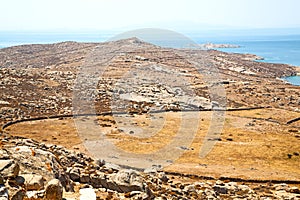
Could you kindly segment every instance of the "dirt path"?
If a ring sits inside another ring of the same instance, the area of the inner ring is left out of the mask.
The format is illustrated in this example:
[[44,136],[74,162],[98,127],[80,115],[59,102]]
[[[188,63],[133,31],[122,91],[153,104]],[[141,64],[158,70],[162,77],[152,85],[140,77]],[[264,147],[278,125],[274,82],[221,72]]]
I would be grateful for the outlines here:
[[[199,153],[211,122],[211,118],[212,112],[199,112],[199,122],[198,126],[185,126],[184,131],[189,132],[197,130],[190,145],[184,146],[179,143],[174,143],[175,147],[183,149],[183,154],[164,170],[171,172],[176,172],[186,174],[190,174],[191,170],[194,174],[216,177],[226,177],[259,180],[269,179],[278,180],[300,180],[300,171],[299,167],[300,158],[299,154],[300,150],[300,135],[298,122],[291,124],[285,123],[293,118],[297,117],[298,113],[279,109],[273,109],[264,109],[231,111],[226,113],[225,122],[222,132],[211,152],[204,158],[199,158]],[[31,138],[42,142],[55,144],[64,146],[68,148],[94,154],[99,146],[90,147],[91,142],[99,140],[99,136],[93,132],[93,134],[80,135],[77,128],[78,120],[84,124],[89,124],[86,122],[92,122],[104,133],[108,140],[112,141],[116,146],[124,151],[140,154],[155,152],[169,144],[174,138],[176,134],[181,127],[183,118],[182,113],[178,112],[169,112],[167,113],[157,113],[149,115],[115,116],[98,116],[96,120],[89,116],[79,117],[75,119],[69,118],[47,119],[17,123],[6,128],[5,131],[13,135]],[[150,135],[145,138],[143,134],[139,135],[139,129]],[[182,139],[187,141],[188,137]]]

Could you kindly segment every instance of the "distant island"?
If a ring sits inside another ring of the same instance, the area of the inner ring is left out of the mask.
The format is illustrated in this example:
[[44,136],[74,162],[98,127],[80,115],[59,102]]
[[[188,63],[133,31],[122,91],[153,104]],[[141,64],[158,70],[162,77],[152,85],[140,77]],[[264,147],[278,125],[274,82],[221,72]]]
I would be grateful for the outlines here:
[[203,45],[204,47],[208,49],[223,48],[240,48],[240,47],[239,45],[229,44],[219,44],[207,43]]

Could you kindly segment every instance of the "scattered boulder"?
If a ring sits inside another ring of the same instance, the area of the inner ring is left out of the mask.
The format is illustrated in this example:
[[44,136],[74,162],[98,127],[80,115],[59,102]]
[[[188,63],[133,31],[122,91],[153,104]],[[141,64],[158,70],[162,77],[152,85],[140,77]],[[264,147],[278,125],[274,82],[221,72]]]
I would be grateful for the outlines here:
[[281,184],[276,184],[272,187],[277,191],[282,190],[287,190],[289,186],[287,186],[289,185],[285,183],[279,183]]
[[226,186],[224,185],[217,185],[213,186],[214,191],[219,194],[227,194],[228,190]]
[[112,184],[113,188],[109,188],[120,192],[125,192],[123,193],[134,191],[144,191],[143,180],[141,176],[136,171],[132,170],[120,170],[119,172],[114,175],[113,175],[112,179],[114,184]]
[[20,168],[19,164],[14,162],[14,160],[0,160],[0,174],[5,178],[13,177],[14,178],[18,176]]
[[31,174],[25,174],[21,176],[25,179],[25,188],[30,191],[33,190],[40,190],[44,188],[44,180],[45,180],[41,175]]
[[91,180],[89,174],[85,173],[81,173],[83,174],[80,174],[80,182],[83,183],[90,183]]
[[80,200],[96,200],[96,194],[94,190],[95,189],[89,188],[84,188],[79,190],[80,196]]
[[3,150],[5,149],[0,149],[0,159],[7,160],[5,159],[9,159],[9,155],[8,155],[7,151]]
[[70,169],[69,175],[71,180],[76,181],[80,181],[80,168],[75,167],[75,168]]
[[169,179],[167,175],[163,172],[160,172],[158,175],[159,178],[162,182],[167,183]]
[[40,200],[44,198],[44,192],[45,194],[44,190],[40,190],[42,191],[27,191],[26,194],[26,200],[28,199],[32,200],[31,199],[35,200],[38,199]]
[[3,185],[0,185],[0,200],[8,200],[8,192],[7,188]]
[[91,184],[94,188],[98,188],[102,187],[107,188],[107,183],[106,176],[103,172],[99,172],[95,174],[92,174],[90,178],[91,180]]
[[26,195],[25,190],[21,188],[17,189],[13,189],[15,190],[10,189],[9,191],[9,195],[11,200],[23,200]]
[[291,187],[288,191],[292,193],[300,194],[300,189],[299,188],[294,186],[295,187]]
[[59,180],[57,179],[52,179],[51,182],[50,180],[46,186],[44,200],[62,200],[63,192],[63,188]]

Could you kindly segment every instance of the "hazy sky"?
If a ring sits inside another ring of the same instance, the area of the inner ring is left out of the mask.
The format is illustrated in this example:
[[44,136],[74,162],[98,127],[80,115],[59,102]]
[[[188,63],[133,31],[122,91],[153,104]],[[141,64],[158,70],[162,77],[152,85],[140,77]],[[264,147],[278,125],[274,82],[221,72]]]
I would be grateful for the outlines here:
[[146,28],[150,27],[155,28],[174,28],[174,27],[191,29],[200,27],[200,26],[248,28],[265,28],[300,27],[300,0],[1,0],[0,25],[0,30],[55,30],[60,29],[64,30],[81,29],[108,30],[114,28],[129,28],[133,27]]

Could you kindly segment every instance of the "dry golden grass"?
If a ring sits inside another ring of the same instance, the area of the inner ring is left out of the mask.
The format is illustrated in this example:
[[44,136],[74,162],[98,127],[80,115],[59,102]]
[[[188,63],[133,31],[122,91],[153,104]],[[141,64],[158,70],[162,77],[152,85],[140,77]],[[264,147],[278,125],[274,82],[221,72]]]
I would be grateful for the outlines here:
[[[184,152],[176,162],[166,168],[166,170],[184,173],[219,177],[222,176],[255,179],[299,180],[300,180],[300,156],[296,155],[300,152],[300,133],[297,124],[288,125],[284,124],[289,120],[298,116],[297,113],[284,110],[274,109],[263,109],[261,110],[243,111],[227,112],[223,129],[220,139],[209,154],[204,158],[199,158],[199,152],[206,134],[211,122],[211,112],[201,112],[199,126],[195,137],[189,149]],[[137,153],[149,153],[154,152],[166,145],[170,143],[180,127],[182,117],[180,113],[175,113],[171,112],[164,115],[164,117],[155,114],[156,118],[164,121],[162,128],[157,131],[152,135],[146,138],[135,137],[134,134],[118,131],[120,124],[111,116],[97,118],[99,126],[105,126],[106,130],[110,130],[106,136],[114,142],[116,146],[125,151]],[[73,119],[52,119],[32,122],[26,122],[13,125],[6,130],[13,135],[17,135],[31,138],[40,141],[62,145],[68,148],[75,148],[83,150],[81,138],[78,136]],[[145,115],[138,115],[126,120],[138,128],[148,128],[151,132],[151,120],[149,116]],[[186,131],[190,130],[194,130],[196,126],[186,128]],[[287,156],[292,154],[291,159]]]
[[38,120],[40,121],[27,122],[16,124],[6,129],[11,134],[16,136],[20,136],[33,139],[42,142],[46,143],[51,144],[61,145],[67,148],[72,149],[81,150],[79,151],[87,152],[84,146],[80,137],[78,137],[77,131],[74,122],[74,120],[69,118],[70,119],[64,119],[62,120],[56,119]]
[[[186,172],[190,169],[197,173],[215,176],[241,177],[255,179],[300,179],[300,157],[295,155],[300,152],[300,139],[296,137],[295,133],[289,131],[290,127],[286,125],[282,125],[262,120],[252,119],[251,118],[257,118],[258,114],[262,119],[272,113],[274,118],[284,121],[294,117],[296,113],[291,113],[287,111],[283,112],[274,109],[268,110],[263,110],[247,111],[231,112],[227,114],[224,128],[221,137],[221,141],[219,141],[211,152],[203,159],[199,158],[199,151],[203,142],[203,138],[209,125],[209,120],[205,120],[207,126],[198,132],[198,136],[194,141],[192,145],[195,151],[188,151],[179,159],[175,165],[167,167],[169,170]],[[292,154],[292,158],[288,158],[288,154]]]
[[[148,137],[136,137],[124,132],[116,134],[109,135],[109,138],[115,140],[115,145],[121,149],[128,152],[141,153],[152,153],[157,151],[165,146],[169,144],[178,131],[180,123],[180,118],[171,116],[174,113],[166,113],[163,126],[160,130],[154,128],[155,134]],[[143,128],[150,120],[145,117],[141,117],[139,116],[131,120],[135,122],[136,126]]]

